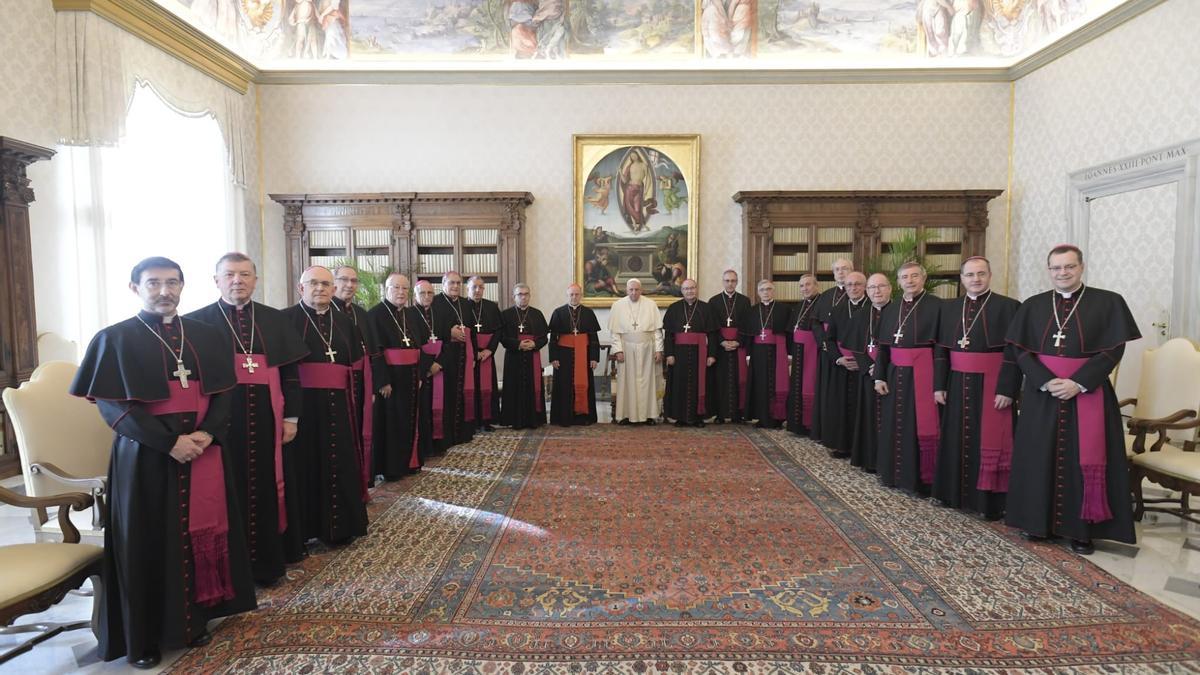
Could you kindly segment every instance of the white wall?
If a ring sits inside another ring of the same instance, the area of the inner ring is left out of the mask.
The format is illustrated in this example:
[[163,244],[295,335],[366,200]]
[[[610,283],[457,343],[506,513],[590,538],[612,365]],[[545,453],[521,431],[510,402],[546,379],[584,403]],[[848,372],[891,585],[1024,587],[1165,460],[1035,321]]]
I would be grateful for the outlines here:
[[[528,214],[525,259],[535,305],[548,309],[565,301],[563,290],[573,275],[572,135],[583,133],[700,133],[701,141],[700,267],[697,271],[703,298],[717,292],[722,269],[742,267],[740,207],[729,198],[738,190],[789,189],[936,189],[1005,188],[1008,168],[1009,85],[1005,84],[874,84],[866,85],[726,86],[310,86],[260,86],[265,185],[267,193],[490,190],[529,190],[536,198]],[[268,201],[265,226],[270,302],[284,303],[282,208]],[[993,201],[988,251],[1003,256],[1006,204],[1003,196]]]

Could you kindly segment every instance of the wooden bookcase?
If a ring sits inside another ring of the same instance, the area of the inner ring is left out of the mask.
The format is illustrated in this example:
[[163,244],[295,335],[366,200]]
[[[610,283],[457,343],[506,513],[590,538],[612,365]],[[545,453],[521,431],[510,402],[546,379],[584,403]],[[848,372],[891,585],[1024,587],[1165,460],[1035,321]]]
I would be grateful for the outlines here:
[[[429,279],[439,291],[442,273],[453,268],[466,278],[477,274],[485,279],[485,296],[505,307],[511,302],[510,287],[523,279],[523,234],[526,208],[534,199],[530,192],[465,192],[449,193],[271,194],[271,198],[285,207],[283,228],[287,237],[289,279],[298,279],[303,269],[311,265],[331,266],[350,259],[360,268],[380,272],[386,269],[407,274],[413,280]],[[297,302],[294,285],[289,283],[289,302]]]
[[[778,300],[791,301],[799,300],[799,278],[806,273],[815,273],[822,290],[833,285],[832,262],[840,257],[850,258],[858,269],[869,259],[890,251],[891,244],[906,233],[921,232],[934,236],[922,246],[921,254],[938,267],[937,276],[957,281],[959,264],[964,257],[984,254],[988,202],[1001,193],[1000,189],[953,191],[744,191],[733,194],[733,200],[742,205],[744,234],[745,286],[749,293],[760,278],[773,279]],[[936,293],[944,297],[958,297],[958,284],[938,286]]]

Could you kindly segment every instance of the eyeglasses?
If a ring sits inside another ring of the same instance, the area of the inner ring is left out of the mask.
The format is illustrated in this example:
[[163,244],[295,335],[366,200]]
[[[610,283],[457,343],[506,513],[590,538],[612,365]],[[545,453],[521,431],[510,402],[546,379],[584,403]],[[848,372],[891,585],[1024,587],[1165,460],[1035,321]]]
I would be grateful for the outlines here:
[[867,285],[866,288],[868,290],[880,290],[885,289],[891,287],[888,285]]
[[1049,266],[1048,269],[1052,274],[1057,274],[1061,272],[1073,272],[1081,266],[1078,264],[1066,264],[1068,265],[1054,266]]
[[159,280],[147,280],[142,283],[142,286],[149,291],[156,292],[165,286],[168,290],[175,291],[179,290],[183,284],[180,280],[174,279],[167,280],[165,283]]
[[359,284],[360,282],[358,278],[341,277],[337,277],[335,281],[345,284]]

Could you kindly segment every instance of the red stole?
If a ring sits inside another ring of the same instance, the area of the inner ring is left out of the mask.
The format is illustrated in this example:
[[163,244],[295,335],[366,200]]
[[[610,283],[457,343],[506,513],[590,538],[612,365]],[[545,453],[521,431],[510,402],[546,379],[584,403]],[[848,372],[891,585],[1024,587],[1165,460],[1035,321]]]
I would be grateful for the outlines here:
[[818,350],[816,340],[811,330],[795,329],[793,333],[793,342],[803,345],[802,378],[802,389],[801,393],[802,409],[802,424],[806,427],[811,427],[811,423],[813,404],[817,384],[818,366]]
[[[419,362],[419,349],[388,348],[384,350],[384,359],[388,366],[416,366]],[[419,469],[421,466],[419,454],[419,429],[420,405],[417,401],[412,404],[415,410],[414,421],[413,443],[409,466],[410,469]],[[394,389],[392,396],[399,395]],[[421,378],[417,375],[417,381],[419,384]]]
[[763,330],[762,332],[755,334],[754,343],[760,345],[775,345],[775,369],[776,375],[775,390],[772,395],[771,412],[772,418],[777,420],[786,419],[786,400],[789,386],[787,364],[786,340],[785,335],[776,333],[772,330]]
[[1007,492],[1010,474],[1013,444],[1012,427],[1012,407],[998,411],[989,396],[995,397],[1003,356],[1001,352],[974,352],[950,351],[951,371],[963,373],[983,373],[983,398],[980,402],[981,411],[980,432],[980,465],[976,489],[997,492]]
[[[478,363],[479,371],[479,388],[482,410],[478,411],[478,420],[482,422],[492,422],[492,402],[494,395],[492,387],[492,382],[495,365],[494,354],[488,358]],[[483,333],[474,333],[476,349],[485,349],[493,334]]]
[[[281,379],[278,367],[267,366],[266,354],[233,354],[238,385],[266,385],[268,388],[274,423],[274,459],[278,517],[278,531],[282,533],[287,528],[287,519],[285,501],[285,487],[282,450],[284,397],[282,392]],[[247,358],[264,365],[258,365],[253,373],[243,366],[247,363]]]
[[[351,426],[356,425],[355,403],[352,367],[335,363],[307,362],[299,364],[299,373],[302,388],[317,389],[340,389],[345,392]],[[362,498],[365,503],[369,501],[370,464],[366,462],[370,455],[370,451],[359,447],[357,458],[360,465],[360,482]],[[352,429],[352,436],[357,444],[362,443],[362,437],[357,430]]]
[[739,346],[736,351],[739,394],[740,395],[739,408],[745,410],[748,400],[747,377],[748,373],[746,360],[747,354],[747,350],[740,344],[738,330],[736,327],[720,327],[720,334],[723,341],[739,341]]
[[588,378],[589,363],[588,355],[589,338],[587,334],[571,334],[569,335],[560,335],[558,341],[559,345],[573,350],[573,413],[580,415],[589,415]]
[[[228,535],[228,506],[221,448],[215,444],[209,446],[198,458],[185,465],[180,464],[181,476],[188,476],[186,491],[188,496],[187,517],[187,531],[191,549],[195,576],[194,599],[201,606],[212,606],[235,597],[230,570]],[[199,381],[185,389],[178,381],[168,381],[169,399],[145,404],[146,411],[153,415],[183,414],[194,413],[196,417],[195,428],[199,428],[207,411],[209,397],[200,392]]]
[[[1079,518],[1087,522],[1101,522],[1113,518],[1107,501],[1106,486],[1106,437],[1103,387],[1098,387],[1085,393],[1081,393],[1074,398],[1076,406],[1076,420],[1080,466],[1083,478],[1083,501]],[[1062,357],[1038,354],[1038,359],[1059,378],[1071,378],[1077,370],[1087,362],[1087,358]]]
[[937,455],[940,439],[940,426],[936,402],[933,397],[933,378],[932,347],[919,347],[909,348],[892,346],[890,351],[894,365],[913,369],[913,391],[919,452],[920,478],[923,483],[932,483],[935,479]]
[[[436,440],[444,439],[444,387],[444,370],[439,370],[432,378],[432,438]],[[422,352],[431,356],[435,359],[439,356],[442,348],[441,341],[427,343],[421,347]]]
[[[545,412],[545,405],[542,384],[542,378],[543,368],[540,350],[536,349],[532,351],[533,357],[531,367],[535,398],[535,411],[540,412]],[[535,336],[526,334],[519,334],[519,341],[529,340],[536,342]]]
[[695,345],[698,350],[698,393],[696,414],[702,418],[707,414],[706,394],[707,366],[707,348],[708,336],[704,333],[677,332],[674,337],[675,343],[683,345]]

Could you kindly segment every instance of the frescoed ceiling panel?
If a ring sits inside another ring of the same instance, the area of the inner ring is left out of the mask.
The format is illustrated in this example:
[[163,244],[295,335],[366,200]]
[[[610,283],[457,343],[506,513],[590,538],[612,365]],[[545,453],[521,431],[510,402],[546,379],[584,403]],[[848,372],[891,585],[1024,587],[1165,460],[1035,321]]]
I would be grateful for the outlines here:
[[1010,65],[1131,0],[154,0],[262,69],[407,67],[430,62],[471,66],[487,63],[537,68],[537,61],[559,61],[582,66],[687,68],[711,67],[725,60],[739,68],[792,68],[985,67]]

